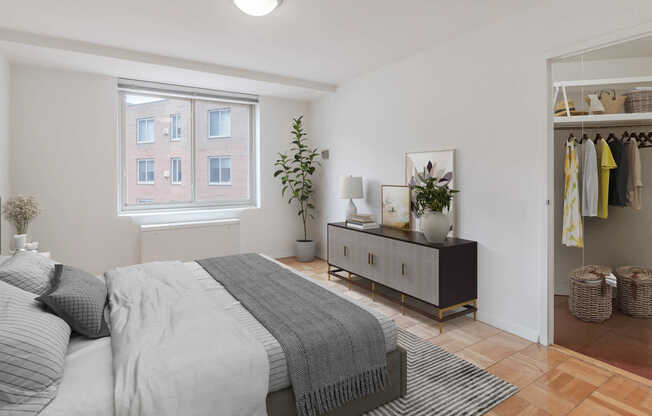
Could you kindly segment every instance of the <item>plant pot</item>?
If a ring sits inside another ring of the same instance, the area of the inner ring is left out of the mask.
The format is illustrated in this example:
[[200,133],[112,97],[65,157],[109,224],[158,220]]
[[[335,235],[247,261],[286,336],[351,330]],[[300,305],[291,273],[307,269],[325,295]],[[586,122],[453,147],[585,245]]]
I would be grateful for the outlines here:
[[427,240],[431,243],[439,243],[444,242],[450,230],[451,222],[449,216],[441,212],[438,212],[426,209],[421,219],[421,230],[424,234]]
[[25,250],[25,245],[27,241],[27,234],[18,234],[13,236],[14,240],[14,246],[15,250],[20,251]]
[[295,244],[295,251],[296,259],[301,262],[310,262],[314,260],[316,247],[316,242],[312,240],[297,240]]

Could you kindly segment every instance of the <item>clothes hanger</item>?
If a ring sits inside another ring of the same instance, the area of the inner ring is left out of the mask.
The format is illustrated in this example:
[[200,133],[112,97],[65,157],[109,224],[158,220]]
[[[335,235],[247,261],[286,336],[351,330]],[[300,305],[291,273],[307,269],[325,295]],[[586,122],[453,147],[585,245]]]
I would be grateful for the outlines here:
[[595,139],[594,138],[594,143],[596,143],[603,138],[602,137],[600,134],[601,133],[597,133]]
[[590,140],[587,134],[585,133],[584,133],[580,141],[580,143],[583,143],[585,141],[590,141]]
[[607,140],[608,143],[613,143],[614,141],[618,141],[618,139],[613,133],[609,133]]
[[626,131],[625,131],[622,136],[621,139],[623,142],[627,142],[630,141],[630,137],[628,132]]

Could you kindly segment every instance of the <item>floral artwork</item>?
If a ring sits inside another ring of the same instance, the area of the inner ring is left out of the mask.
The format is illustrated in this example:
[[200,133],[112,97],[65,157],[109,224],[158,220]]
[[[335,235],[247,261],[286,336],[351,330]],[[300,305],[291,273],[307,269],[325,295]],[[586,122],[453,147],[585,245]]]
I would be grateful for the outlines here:
[[[440,186],[447,185],[451,188],[454,188],[454,150],[448,150],[444,151],[406,153],[405,170],[406,185],[412,187],[417,185],[423,186],[427,178],[437,178],[436,183]],[[411,229],[420,231],[420,219],[417,214],[416,197],[413,191],[410,194],[410,205]],[[454,230],[455,218],[455,209],[453,203],[447,213],[450,214]]]

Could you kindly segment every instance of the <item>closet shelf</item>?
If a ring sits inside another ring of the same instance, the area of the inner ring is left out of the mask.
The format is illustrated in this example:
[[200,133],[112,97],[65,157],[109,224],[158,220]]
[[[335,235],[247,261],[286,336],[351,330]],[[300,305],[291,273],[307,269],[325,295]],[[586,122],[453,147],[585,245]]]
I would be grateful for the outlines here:
[[623,86],[647,86],[644,84],[652,84],[652,76],[643,76],[639,77],[612,78],[602,79],[580,80],[564,81],[553,82],[553,88],[568,87],[579,87],[602,86],[614,86],[618,85]]
[[630,126],[652,124],[652,113],[627,113],[625,114],[607,114],[595,115],[573,116],[557,116],[553,117],[555,126],[562,127],[580,127],[623,126]]

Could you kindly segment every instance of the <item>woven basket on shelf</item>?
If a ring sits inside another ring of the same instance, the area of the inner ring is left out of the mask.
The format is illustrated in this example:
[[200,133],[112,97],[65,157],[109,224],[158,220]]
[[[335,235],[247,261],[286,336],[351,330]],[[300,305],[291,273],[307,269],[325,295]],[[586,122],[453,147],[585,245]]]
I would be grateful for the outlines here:
[[633,91],[626,94],[627,98],[625,104],[625,109],[627,113],[637,113],[652,112],[652,91],[648,90],[641,90],[639,91]]
[[640,267],[628,266],[616,268],[617,288],[618,286],[617,296],[618,304],[621,310],[626,314],[634,317],[643,318],[652,318],[652,269]]
[[569,309],[572,314],[579,319],[590,322],[602,322],[610,318],[613,306],[612,301],[612,287],[606,284],[605,278],[612,272],[612,268],[608,266],[596,265],[589,265],[573,270],[569,275]]

